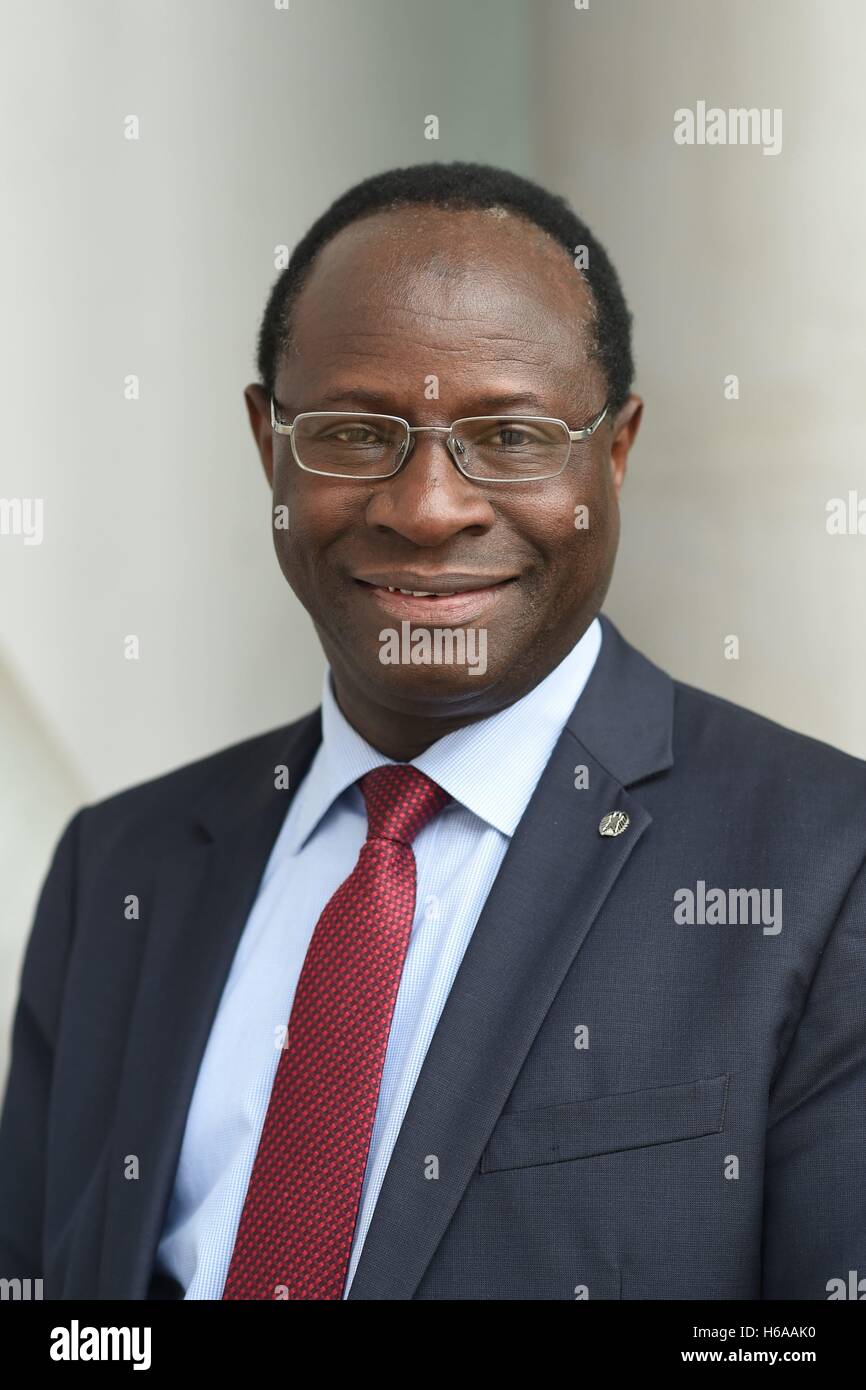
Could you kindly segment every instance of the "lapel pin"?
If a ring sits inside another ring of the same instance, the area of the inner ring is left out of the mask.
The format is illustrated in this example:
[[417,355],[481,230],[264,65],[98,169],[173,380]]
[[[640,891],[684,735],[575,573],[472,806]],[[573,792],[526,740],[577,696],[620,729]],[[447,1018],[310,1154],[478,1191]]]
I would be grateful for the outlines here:
[[599,825],[599,833],[603,836],[617,836],[623,832],[631,822],[627,813],[620,811],[611,811],[604,816]]

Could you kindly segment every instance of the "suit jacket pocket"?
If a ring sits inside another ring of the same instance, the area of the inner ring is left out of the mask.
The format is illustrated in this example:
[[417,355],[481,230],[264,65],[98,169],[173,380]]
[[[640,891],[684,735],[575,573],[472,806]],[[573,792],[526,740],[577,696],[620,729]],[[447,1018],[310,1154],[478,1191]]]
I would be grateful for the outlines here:
[[480,1173],[521,1167],[548,1164],[624,1150],[679,1141],[722,1132],[729,1077],[723,1074],[682,1084],[611,1094],[574,1102],[505,1113],[500,1118],[481,1157]]

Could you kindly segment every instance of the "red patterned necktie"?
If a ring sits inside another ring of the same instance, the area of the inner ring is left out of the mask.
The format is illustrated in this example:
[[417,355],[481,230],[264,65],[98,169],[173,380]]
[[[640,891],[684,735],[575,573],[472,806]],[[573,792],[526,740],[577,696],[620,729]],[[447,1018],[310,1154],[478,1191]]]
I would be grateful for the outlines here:
[[379,767],[359,780],[367,808],[368,832],[355,868],[324,907],[307,950],[292,1006],[287,1042],[279,1061],[223,1291],[222,1299],[341,1299],[344,1288],[393,1013],[415,912],[416,866],[411,841],[450,799],[446,792],[414,766],[403,764]]

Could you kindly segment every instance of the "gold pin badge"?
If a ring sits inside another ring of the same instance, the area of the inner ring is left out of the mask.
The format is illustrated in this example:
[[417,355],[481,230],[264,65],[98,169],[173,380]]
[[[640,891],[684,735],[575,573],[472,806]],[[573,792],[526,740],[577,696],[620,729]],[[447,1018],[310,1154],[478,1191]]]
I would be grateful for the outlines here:
[[630,819],[627,813],[620,811],[613,811],[606,814],[602,819],[599,825],[599,833],[603,836],[618,836],[629,826]]

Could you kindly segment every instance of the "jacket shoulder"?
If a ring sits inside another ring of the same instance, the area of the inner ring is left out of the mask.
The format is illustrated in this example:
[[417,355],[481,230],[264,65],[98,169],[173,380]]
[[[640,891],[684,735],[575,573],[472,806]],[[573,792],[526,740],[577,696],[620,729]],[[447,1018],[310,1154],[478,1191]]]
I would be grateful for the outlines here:
[[186,817],[217,787],[236,786],[240,795],[257,777],[260,769],[272,769],[275,761],[301,736],[317,727],[320,713],[316,710],[289,724],[281,725],[213,752],[88,804],[82,808],[92,833],[100,835],[110,828],[158,820],[162,822]]
[[814,737],[798,732],[741,705],[678,680],[673,680],[675,740],[686,740],[693,749],[696,740],[710,757],[722,755],[726,761],[785,773],[786,780],[830,779],[866,791],[866,761]]

